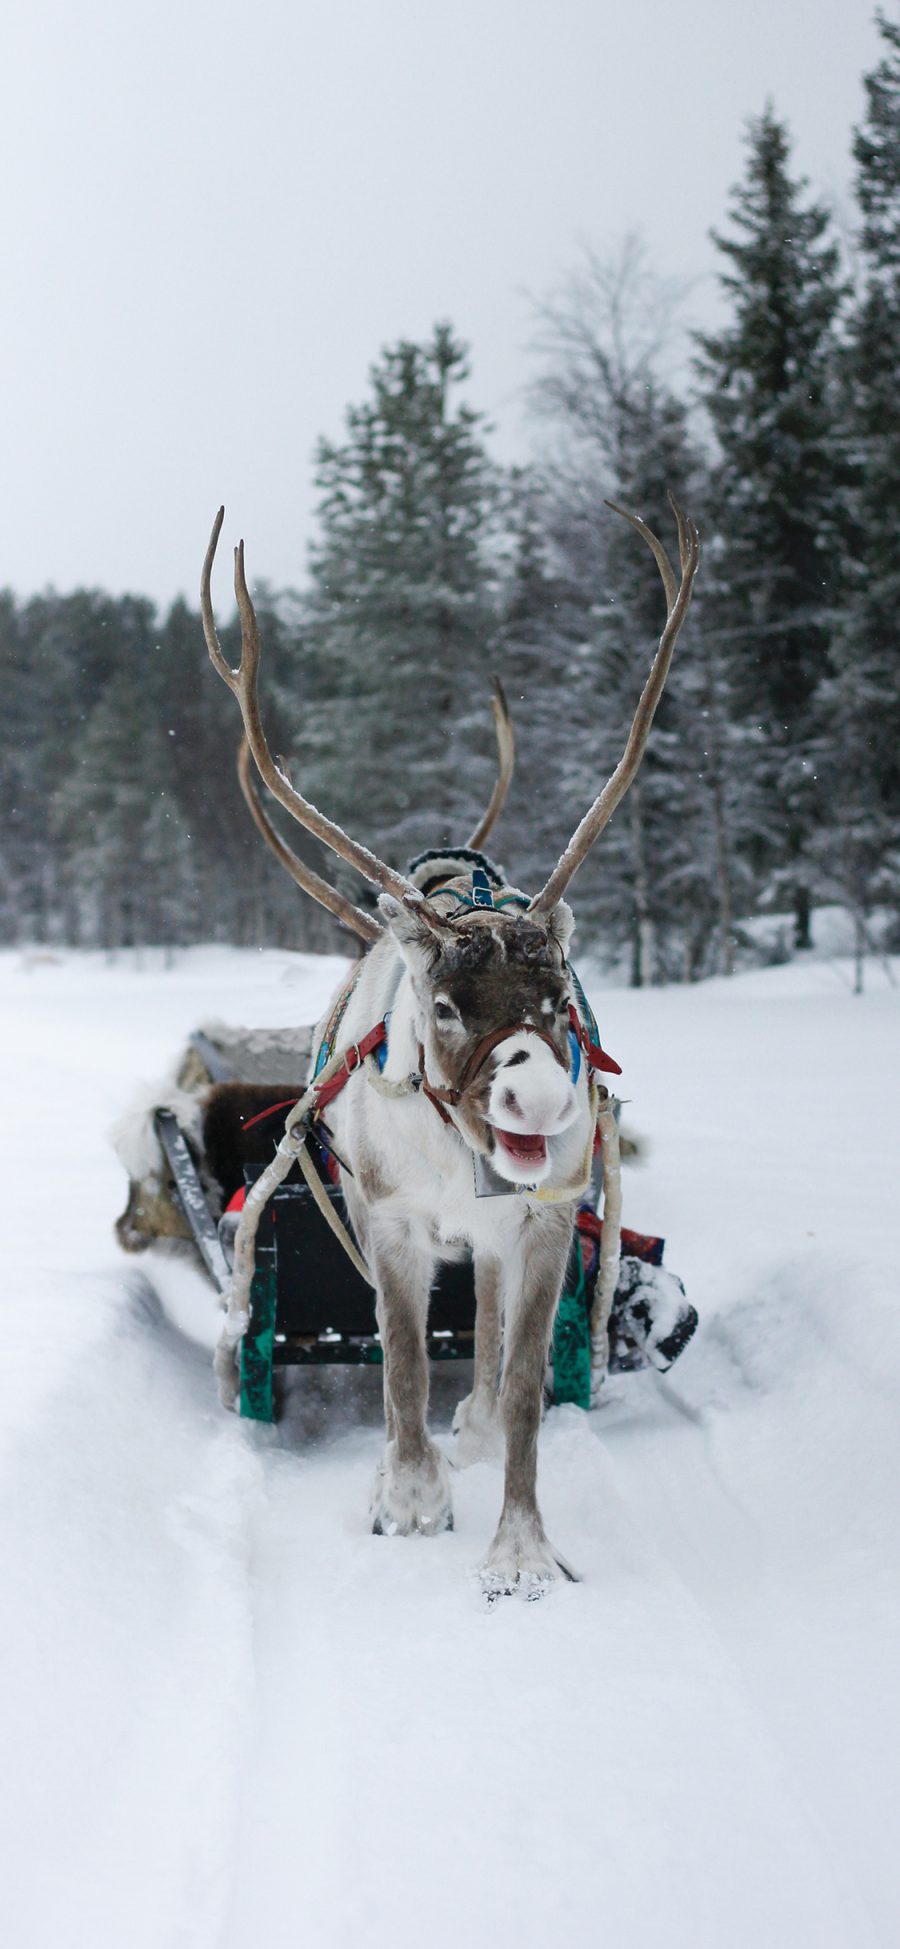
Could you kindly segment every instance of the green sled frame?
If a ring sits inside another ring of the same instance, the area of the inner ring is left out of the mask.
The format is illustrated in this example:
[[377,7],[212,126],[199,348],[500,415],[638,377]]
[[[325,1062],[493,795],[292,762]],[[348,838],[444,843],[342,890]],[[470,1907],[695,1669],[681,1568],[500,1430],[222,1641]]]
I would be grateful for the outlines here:
[[[374,1296],[320,1216],[305,1183],[288,1181],[276,1192],[263,1211],[257,1235],[255,1272],[250,1295],[250,1321],[240,1346],[240,1412],[243,1417],[269,1423],[277,1417],[277,1374],[286,1367],[343,1364],[381,1365],[384,1357],[376,1323]],[[576,1234],[553,1336],[554,1399],[589,1407],[591,1385],[589,1310],[580,1242]],[[472,1358],[474,1353],[475,1295],[471,1259],[442,1264],[430,1300],[427,1341],[429,1358],[437,1363]],[[341,1194],[329,1186],[329,1198],[339,1206]]]

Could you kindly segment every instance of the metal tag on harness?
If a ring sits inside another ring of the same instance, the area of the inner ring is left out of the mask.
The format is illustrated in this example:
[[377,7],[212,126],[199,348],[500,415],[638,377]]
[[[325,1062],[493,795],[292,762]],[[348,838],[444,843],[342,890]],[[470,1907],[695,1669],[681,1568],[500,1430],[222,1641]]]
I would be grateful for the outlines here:
[[512,1182],[502,1177],[494,1168],[489,1158],[480,1152],[473,1152],[475,1194],[479,1198],[484,1198],[514,1195],[533,1190],[537,1187]]

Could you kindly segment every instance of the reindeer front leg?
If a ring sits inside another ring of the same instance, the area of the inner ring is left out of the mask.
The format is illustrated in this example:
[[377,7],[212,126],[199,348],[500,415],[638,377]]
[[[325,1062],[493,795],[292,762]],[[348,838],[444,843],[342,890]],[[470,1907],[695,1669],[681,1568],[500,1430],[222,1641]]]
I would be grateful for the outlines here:
[[474,1268],[476,1307],[474,1377],[472,1392],[460,1402],[454,1415],[452,1460],[460,1468],[475,1462],[502,1458],[504,1441],[498,1397],[498,1382],[502,1336],[502,1264],[498,1258],[476,1253]]
[[371,1509],[373,1531],[378,1534],[438,1533],[452,1527],[451,1495],[446,1461],[427,1434],[428,1372],[426,1337],[428,1301],[433,1271],[433,1255],[413,1240],[405,1224],[375,1215],[370,1232],[371,1261],[377,1278],[376,1313],[383,1346],[385,1369],[385,1402],[388,1439],[384,1457],[376,1476]]
[[522,1227],[519,1290],[507,1292],[504,1367],[500,1404],[506,1439],[506,1466],[503,1507],[497,1532],[480,1570],[482,1585],[490,1599],[519,1590],[533,1598],[561,1576],[575,1578],[546,1538],[536,1496],[537,1449],[542,1407],[542,1389],[553,1319],[563,1283],[571,1241],[572,1207],[563,1206],[547,1211],[529,1210]]

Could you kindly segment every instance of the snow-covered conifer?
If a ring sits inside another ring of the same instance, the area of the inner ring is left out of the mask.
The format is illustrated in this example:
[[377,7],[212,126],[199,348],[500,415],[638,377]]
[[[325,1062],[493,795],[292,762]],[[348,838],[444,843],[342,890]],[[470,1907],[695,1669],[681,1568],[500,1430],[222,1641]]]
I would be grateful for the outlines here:
[[844,900],[856,919],[858,970],[870,939],[869,916],[877,903],[900,909],[900,424],[897,412],[897,377],[900,370],[900,26],[878,15],[885,53],[866,81],[866,115],[854,138],[857,196],[862,220],[858,243],[860,283],[850,315],[841,364],[844,386],[842,427],[851,464],[848,545],[843,552],[843,583],[823,698],[823,718],[818,763],[822,810],[816,850],[822,894]]
[[468,376],[466,350],[447,325],[438,325],[426,343],[389,346],[372,369],[370,398],[347,411],[344,441],[320,443],[317,466],[320,534],[311,556],[312,595],[304,637],[304,696],[293,739],[305,792],[396,863],[424,845],[465,838],[489,795],[495,766],[489,704],[495,617],[495,565],[490,546],[497,480],[485,450],[483,418],[455,395]]
[[746,177],[733,191],[729,234],[713,233],[726,265],[720,278],[731,316],[719,332],[700,336],[699,372],[720,455],[715,484],[718,554],[711,614],[739,717],[748,735],[758,737],[756,777],[765,817],[757,824],[750,857],[759,879],[789,896],[796,914],[798,946],[808,944],[812,878],[808,852],[816,817],[814,749],[817,693],[823,676],[838,585],[841,457],[836,435],[834,389],[835,323],[841,296],[837,248],[829,238],[829,216],[791,175],[787,128],[769,108],[749,125]]

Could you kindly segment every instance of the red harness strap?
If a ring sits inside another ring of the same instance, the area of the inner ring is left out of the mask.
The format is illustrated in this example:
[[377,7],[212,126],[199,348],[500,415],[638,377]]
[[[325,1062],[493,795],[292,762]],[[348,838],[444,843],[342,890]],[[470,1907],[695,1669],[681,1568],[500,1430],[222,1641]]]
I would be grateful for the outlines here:
[[[550,1046],[559,1061],[559,1055],[548,1034],[527,1024],[516,1024],[494,1031],[480,1042],[466,1066],[460,1086],[454,1089],[430,1085],[425,1074],[424,1050],[419,1045],[419,1060],[423,1092],[445,1123],[453,1123],[444,1104],[457,1105],[465,1087],[500,1040],[523,1028],[537,1034]],[[387,1023],[382,1019],[357,1043],[350,1046],[339,1068],[326,1084],[316,1089],[316,1114],[320,1113],[340,1092],[369,1055],[387,1040]],[[591,1068],[619,1075],[622,1067],[597,1044],[593,1043],[574,1005],[569,1005],[569,1022]],[[292,1107],[299,1099],[291,1098],[270,1106],[243,1125],[244,1131],[281,1109]]]
[[458,1103],[460,1091],[432,1085],[428,1081],[425,1068],[425,1054],[423,1045],[420,1041],[418,1048],[419,1073],[422,1079],[422,1093],[430,1103],[444,1123],[454,1128],[453,1120],[444,1106],[445,1102]]
[[316,1112],[326,1107],[341,1090],[367,1057],[387,1039],[386,1021],[382,1020],[359,1042],[351,1045],[337,1071],[324,1086],[316,1088]]
[[279,1110],[290,1108],[300,1099],[296,1096],[289,1099],[285,1099],[275,1103],[255,1115],[247,1121],[242,1123],[242,1132],[247,1131]]
[[591,1068],[618,1075],[622,1074],[621,1066],[597,1044],[593,1043],[574,1005],[569,1003],[569,1019],[571,1028],[579,1043]]
[[[322,1087],[316,1089],[316,1114],[336,1096],[370,1053],[381,1045],[386,1039],[387,1033],[386,1025],[383,1019],[358,1043],[350,1046],[342,1063],[331,1079]],[[278,1111],[292,1108],[299,1100],[298,1096],[274,1103],[241,1125],[245,1132]]]

